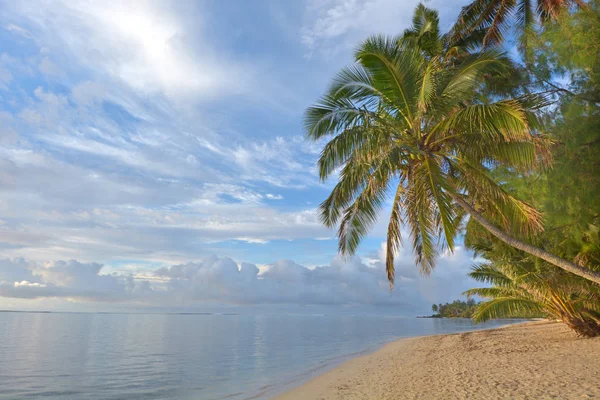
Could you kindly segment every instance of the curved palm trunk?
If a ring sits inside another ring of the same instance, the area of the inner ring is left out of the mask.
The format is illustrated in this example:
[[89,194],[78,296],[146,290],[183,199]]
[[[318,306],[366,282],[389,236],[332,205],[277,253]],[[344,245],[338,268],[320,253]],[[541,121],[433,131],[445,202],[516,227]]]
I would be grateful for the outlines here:
[[459,205],[466,211],[478,222],[492,234],[505,243],[513,247],[542,259],[562,269],[591,281],[600,285],[600,273],[596,272],[563,259],[555,255],[544,250],[521,241],[511,236],[494,225],[459,196],[448,191],[448,195]]

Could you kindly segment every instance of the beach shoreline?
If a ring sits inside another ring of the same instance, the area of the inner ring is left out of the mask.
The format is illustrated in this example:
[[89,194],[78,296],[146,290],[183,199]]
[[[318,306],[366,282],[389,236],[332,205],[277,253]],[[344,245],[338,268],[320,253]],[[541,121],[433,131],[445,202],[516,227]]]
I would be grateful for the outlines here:
[[472,399],[509,398],[592,398],[600,396],[600,338],[590,339],[579,338],[563,324],[547,321],[533,321],[496,328],[458,333],[404,338],[384,345],[376,351],[350,359],[296,387],[274,397],[275,400],[320,399],[318,400],[468,398]]
[[[379,351],[389,345],[403,340],[423,338],[435,336],[443,336],[461,333],[465,333],[498,329],[516,325],[524,324],[544,320],[540,318],[535,319],[497,319],[494,321],[499,321],[506,320],[506,324],[485,328],[473,327],[473,329],[451,333],[436,333],[412,336],[401,336],[387,340],[352,353],[338,355],[321,362],[320,364],[298,374],[288,380],[270,385],[267,390],[256,393],[249,397],[245,400],[253,400],[265,397],[270,400],[277,400],[281,396],[288,393],[329,372],[338,368],[346,363],[355,359],[371,355]],[[435,319],[458,320],[466,320],[471,321],[471,318],[437,318]],[[520,322],[514,322],[514,320],[520,320]]]

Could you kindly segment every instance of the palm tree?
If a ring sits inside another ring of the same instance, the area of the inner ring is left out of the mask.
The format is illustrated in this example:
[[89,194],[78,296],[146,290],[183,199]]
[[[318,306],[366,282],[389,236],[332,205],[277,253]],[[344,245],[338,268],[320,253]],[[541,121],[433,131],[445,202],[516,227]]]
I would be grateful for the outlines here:
[[[404,37],[394,38],[377,36],[367,39],[356,52],[356,64],[341,70],[320,102],[306,110],[305,125],[308,138],[316,140],[332,136],[322,150],[318,163],[321,181],[339,172],[339,180],[329,196],[320,206],[320,216],[325,225],[332,227],[338,225],[339,251],[344,254],[352,254],[377,218],[392,188],[391,214],[387,234],[386,270],[390,284],[394,282],[394,256],[401,244],[401,225],[409,226],[417,265],[425,275],[433,269],[440,246],[453,250],[456,233],[465,212],[501,240],[516,248],[541,258],[568,271],[600,284],[600,274],[535,247],[517,238],[542,230],[540,214],[529,205],[515,198],[490,176],[489,170],[501,164],[525,173],[538,167],[546,155],[544,141],[533,134],[537,123],[528,99],[506,99],[489,102],[477,93],[487,77],[509,72],[509,63],[504,55],[494,50],[487,50],[477,54],[466,54],[442,44],[446,41],[437,28],[437,13],[420,5],[415,15],[416,24]],[[501,229],[483,215],[497,216],[505,229]],[[426,35],[419,35],[423,26],[428,26]]]
[[[524,253],[519,252],[494,238],[483,228],[474,221],[469,221],[464,241],[465,245],[473,250],[488,261],[474,265],[469,276],[477,281],[485,283],[492,286],[468,290],[464,294],[468,296],[476,296],[489,299],[478,304],[472,317],[477,322],[494,318],[546,316],[561,320],[580,335],[587,336],[600,336],[600,287],[594,283],[550,265]],[[554,240],[556,225],[552,225],[543,235],[537,236],[535,240],[551,248],[561,249],[571,255],[577,252],[577,257],[586,257],[588,264],[598,268],[598,247],[579,249],[565,247],[564,242],[557,246]]]
[[511,25],[511,15],[516,18],[516,26],[522,34],[532,28],[537,18],[542,22],[557,18],[560,12],[575,4],[582,8],[588,8],[584,0],[537,0],[536,8],[531,0],[476,0],[463,8],[453,29],[452,41],[456,42],[471,36],[479,39],[484,46],[501,43],[504,39],[504,35]]
[[591,337],[600,335],[600,293],[597,286],[572,275],[568,276],[552,267],[536,267],[530,259],[517,257],[499,259],[495,257],[493,263],[484,263],[473,266],[469,276],[478,281],[493,285],[490,287],[471,289],[463,293],[469,296],[479,296],[490,300],[479,303],[473,315],[475,321],[480,322],[495,318],[518,317],[527,317],[544,315],[561,320],[580,335]]

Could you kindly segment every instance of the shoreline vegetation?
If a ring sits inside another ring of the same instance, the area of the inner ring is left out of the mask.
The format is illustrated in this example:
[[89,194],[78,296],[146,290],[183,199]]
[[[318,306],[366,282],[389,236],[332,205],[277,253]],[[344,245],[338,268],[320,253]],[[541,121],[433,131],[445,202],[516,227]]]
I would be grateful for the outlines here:
[[557,322],[535,321],[492,329],[462,333],[401,339],[386,345],[374,353],[352,359],[294,389],[275,397],[275,400],[300,400],[307,399],[332,400],[355,400],[461,398],[479,399],[502,398],[588,398],[600,396],[600,338],[585,339],[578,336],[565,325]]
[[466,318],[471,319],[479,303],[473,299],[469,299],[466,301],[456,300],[451,303],[439,304],[432,304],[432,315],[427,315],[417,316],[417,318]]
[[439,304],[432,304],[432,310],[434,314],[431,316],[434,318],[472,318],[478,305],[480,305],[473,299],[469,299],[466,301],[456,300],[451,303]]
[[[418,318],[465,318],[474,319],[478,309],[482,304],[482,302],[477,302],[474,298],[470,298],[466,301],[456,300],[450,303],[441,304],[432,304],[432,310],[433,314],[429,316],[418,316]],[[523,313],[518,316],[506,316],[501,319],[510,319],[514,318],[525,319],[536,319],[545,317],[544,313],[537,312],[533,312],[528,314]]]

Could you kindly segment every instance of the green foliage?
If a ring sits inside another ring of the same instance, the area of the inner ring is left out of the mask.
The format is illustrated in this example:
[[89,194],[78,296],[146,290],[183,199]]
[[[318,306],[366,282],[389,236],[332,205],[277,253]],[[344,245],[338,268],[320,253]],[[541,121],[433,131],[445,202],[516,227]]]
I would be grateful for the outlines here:
[[530,0],[476,0],[463,8],[452,30],[451,41],[458,42],[473,37],[484,46],[495,45],[504,41],[505,35],[512,29],[516,28],[525,40],[536,32],[535,22],[545,22],[557,18],[572,6],[576,5],[586,8],[585,3],[580,0],[537,0],[537,6]]
[[456,300],[451,303],[440,304],[431,306],[434,313],[434,317],[453,318],[471,318],[478,304],[473,299],[469,299],[466,301]]
[[555,267],[542,263],[536,264],[535,260],[519,254],[513,254],[492,242],[488,249],[480,252],[491,262],[474,266],[470,275],[473,279],[493,286],[471,289],[464,293],[468,296],[476,296],[489,299],[480,303],[475,310],[472,317],[477,322],[504,317],[524,317],[545,316],[562,320],[580,334],[586,336],[595,336],[600,334],[600,292],[595,285],[572,274],[567,274]]
[[320,208],[321,219],[329,228],[338,225],[339,251],[351,255],[377,219],[387,197],[393,192],[392,212],[389,220],[386,265],[390,284],[394,279],[394,256],[401,242],[400,227],[405,224],[409,226],[416,263],[426,275],[432,270],[440,247],[454,248],[454,239],[463,216],[452,198],[465,196],[483,212],[503,215],[503,224],[526,234],[540,229],[539,214],[531,207],[513,196],[489,175],[493,168],[503,166],[527,173],[538,167],[543,143],[538,141],[533,130],[537,125],[532,99],[486,98],[483,94],[486,80],[509,75],[514,67],[504,54],[492,49],[470,54],[466,48],[449,47],[446,36],[440,34],[437,13],[420,5],[415,12],[413,27],[397,38],[378,36],[368,38],[356,51],[356,64],[341,71],[318,103],[306,110],[305,125],[308,138],[315,140],[328,137],[329,141],[322,151],[318,165],[322,181],[339,170],[339,181]]
[[548,82],[554,77],[562,75],[570,80],[570,84],[566,87],[559,86],[562,93],[596,103],[600,102],[597,89],[600,85],[600,17],[600,8],[598,0],[588,2],[586,8],[573,13],[562,13],[558,19],[546,23],[541,34],[532,34],[529,40],[532,46],[526,50],[525,55],[530,64],[534,77],[543,83]]

